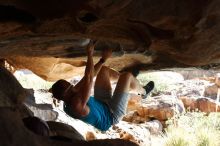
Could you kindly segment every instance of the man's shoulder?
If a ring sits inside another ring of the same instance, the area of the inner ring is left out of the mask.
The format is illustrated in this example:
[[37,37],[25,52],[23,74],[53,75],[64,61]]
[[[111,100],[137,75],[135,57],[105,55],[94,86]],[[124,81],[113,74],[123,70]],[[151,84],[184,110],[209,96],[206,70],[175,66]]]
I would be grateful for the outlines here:
[[72,99],[70,104],[69,105],[73,112],[77,115],[82,116],[86,116],[89,112],[89,107],[86,105],[82,104],[82,100],[81,102],[80,98],[79,98],[75,97],[77,98]]

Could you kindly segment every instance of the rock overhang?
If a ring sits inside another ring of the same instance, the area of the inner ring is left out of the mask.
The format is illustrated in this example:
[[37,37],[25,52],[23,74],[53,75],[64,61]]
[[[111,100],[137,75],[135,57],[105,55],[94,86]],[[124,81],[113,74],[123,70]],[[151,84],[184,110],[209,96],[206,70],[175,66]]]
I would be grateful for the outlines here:
[[[12,63],[15,67],[22,66],[21,68],[30,68],[30,64],[21,62],[18,64],[16,58],[21,57],[28,57],[42,59],[53,57],[57,59],[67,59],[69,64],[78,67],[78,64],[86,65],[82,62],[86,59],[85,48],[91,38],[99,40],[99,44],[95,49],[96,51],[95,56],[99,56],[101,50],[106,47],[112,47],[116,54],[112,60],[114,65],[114,58],[121,57],[125,54],[134,55],[135,60],[125,62],[116,66],[118,70],[124,70],[135,67],[143,69],[159,69],[165,67],[178,67],[197,66],[213,64],[219,64],[219,60],[220,52],[219,48],[220,30],[219,10],[220,4],[219,0],[203,0],[199,2],[195,0],[172,0],[168,2],[161,0],[141,0],[137,1],[131,0],[125,0],[115,1],[107,0],[101,1],[95,0],[89,1],[69,0],[65,0],[61,2],[52,0],[44,1],[35,0],[31,2],[27,2],[24,0],[4,0],[0,2],[0,34],[0,51],[1,57]],[[81,63],[74,64],[70,61],[81,57]],[[140,60],[139,54],[143,56]]]

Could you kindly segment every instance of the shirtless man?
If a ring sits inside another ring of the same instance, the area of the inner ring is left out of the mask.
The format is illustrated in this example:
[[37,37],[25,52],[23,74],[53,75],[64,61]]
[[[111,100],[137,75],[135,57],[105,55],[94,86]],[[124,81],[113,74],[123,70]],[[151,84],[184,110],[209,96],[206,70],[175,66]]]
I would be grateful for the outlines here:
[[[98,129],[102,131],[106,131],[113,125],[118,123],[122,118],[125,115],[128,101],[128,95],[131,90],[135,91],[145,97],[154,87],[154,82],[149,82],[146,86],[142,87],[139,83],[137,79],[130,73],[126,72],[120,73],[103,65],[107,59],[111,56],[111,50],[107,50],[103,51],[101,59],[93,66],[93,56],[94,46],[91,42],[87,48],[87,54],[88,56],[84,75],[82,79],[74,86],[68,82],[62,79],[57,81],[52,87],[52,91],[53,95],[56,99],[64,101],[64,111],[69,115],[74,118],[79,119],[87,123],[92,125]],[[112,92],[111,81],[118,81],[114,92],[112,97]],[[94,96],[90,96],[91,89],[93,85],[93,78],[96,77],[94,88]]]

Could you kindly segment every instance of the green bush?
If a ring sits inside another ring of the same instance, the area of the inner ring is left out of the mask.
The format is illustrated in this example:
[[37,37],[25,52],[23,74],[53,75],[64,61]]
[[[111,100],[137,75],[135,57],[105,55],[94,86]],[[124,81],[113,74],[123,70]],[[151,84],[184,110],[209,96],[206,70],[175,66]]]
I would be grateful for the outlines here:
[[165,146],[190,146],[189,140],[190,141],[186,131],[184,129],[180,128],[174,128],[170,126],[170,127],[166,129],[165,142]]
[[198,131],[196,133],[197,142],[196,140],[196,146],[218,146],[220,145],[219,140],[220,142],[219,137],[220,139],[219,135],[220,135],[219,133],[220,132],[215,129],[208,127],[209,128],[204,127],[202,128]]
[[165,138],[164,136],[165,144],[167,146],[169,145],[174,146],[181,146],[185,144],[185,145],[194,146],[219,146],[220,144],[220,114],[218,113],[212,113],[207,116],[206,114],[199,112],[189,112],[182,114],[171,119],[167,122],[168,126],[165,131]]

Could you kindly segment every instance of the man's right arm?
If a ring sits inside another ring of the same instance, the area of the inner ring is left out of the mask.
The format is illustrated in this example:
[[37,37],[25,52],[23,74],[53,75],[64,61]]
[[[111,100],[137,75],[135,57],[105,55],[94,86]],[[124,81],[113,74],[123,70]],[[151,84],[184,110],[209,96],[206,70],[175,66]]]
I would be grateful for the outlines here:
[[83,79],[80,81],[80,85],[82,85],[77,87],[77,90],[74,86],[75,94],[74,96],[75,100],[72,100],[72,108],[80,115],[78,116],[83,116],[87,114],[89,112],[89,108],[86,105],[90,97],[90,94],[93,83],[94,70],[93,59],[93,52],[94,46],[90,43],[87,48],[87,62]]
[[[107,49],[103,51],[102,56],[99,61],[95,64],[94,69],[93,77],[97,76],[98,73],[103,65],[106,61],[111,55],[112,54],[112,50],[111,49]],[[74,88],[77,89],[81,87],[83,82],[84,82],[85,78],[84,80],[84,76],[75,86]]]
[[87,50],[87,62],[84,75],[82,85],[80,88],[79,92],[80,92],[79,94],[81,95],[80,100],[81,100],[83,105],[87,105],[86,104],[90,96],[91,89],[93,84],[94,68],[93,61],[93,57],[94,45],[88,45]]

